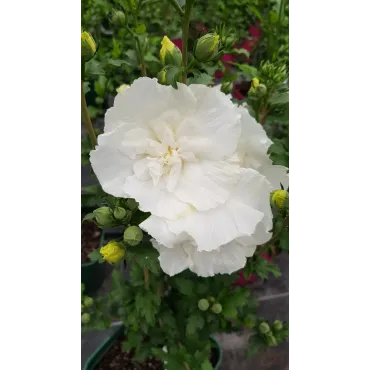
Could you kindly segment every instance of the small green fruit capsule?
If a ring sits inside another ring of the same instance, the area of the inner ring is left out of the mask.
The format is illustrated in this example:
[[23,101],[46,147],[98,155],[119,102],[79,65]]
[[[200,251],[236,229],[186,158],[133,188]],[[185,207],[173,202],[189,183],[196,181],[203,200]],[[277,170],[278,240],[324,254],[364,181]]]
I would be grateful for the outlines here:
[[200,62],[206,62],[210,61],[215,58],[218,53],[220,41],[220,36],[214,33],[210,33],[201,37],[196,41],[194,53],[195,58]]
[[125,218],[127,214],[126,210],[124,208],[120,207],[116,207],[114,210],[113,214],[114,216],[117,220],[121,220],[125,219]]
[[81,35],[81,54],[82,62],[85,63],[89,61],[95,55],[97,47],[95,41],[91,35],[87,32],[82,32]]
[[198,302],[198,307],[201,311],[205,311],[208,310],[209,306],[209,303],[207,299],[200,299]]
[[129,210],[134,211],[136,211],[138,209],[139,203],[134,200],[135,199],[129,198],[125,201],[125,205]]
[[84,301],[85,306],[88,308],[93,306],[94,302],[93,298],[89,297],[86,297]]
[[266,322],[262,322],[261,324],[260,322],[259,329],[260,333],[264,334],[268,334],[266,333],[270,332],[270,328],[268,324]]
[[220,314],[222,311],[222,305],[219,303],[214,303],[211,308],[212,311],[216,314]]
[[111,225],[114,221],[113,216],[109,207],[101,207],[93,211],[93,213],[95,217],[95,219],[98,225],[102,227]]
[[233,83],[231,82],[227,82],[223,83],[221,87],[221,91],[226,94],[230,94],[232,91],[233,87]]
[[134,246],[139,245],[143,238],[143,233],[141,229],[137,226],[131,226],[127,228],[124,233],[124,242],[131,246]]
[[277,331],[279,331],[283,329],[283,325],[282,321],[279,320],[275,320],[273,323],[273,328]]
[[264,96],[265,94],[266,96],[267,88],[264,84],[258,84],[260,85],[256,86],[255,90],[255,94],[260,97]]
[[125,26],[126,22],[126,17],[124,12],[119,10],[115,10],[113,11],[112,20],[112,24],[117,28]]
[[216,303],[216,299],[213,297],[208,297],[208,301],[211,303]]
[[90,314],[88,313],[83,313],[81,317],[81,320],[82,324],[86,324],[90,322]]

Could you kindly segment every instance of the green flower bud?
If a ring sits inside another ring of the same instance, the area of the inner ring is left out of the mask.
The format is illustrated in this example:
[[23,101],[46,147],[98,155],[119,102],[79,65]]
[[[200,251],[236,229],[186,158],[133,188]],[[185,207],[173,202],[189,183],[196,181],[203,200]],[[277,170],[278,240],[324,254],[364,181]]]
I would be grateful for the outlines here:
[[94,299],[90,297],[86,297],[84,301],[84,303],[87,308],[92,307],[94,303]]
[[270,328],[268,324],[266,322],[262,322],[262,324],[261,322],[258,328],[260,333],[263,334],[268,334],[266,333],[270,332]]
[[267,342],[269,346],[273,346],[274,347],[278,345],[278,343],[276,339],[273,335],[268,335],[267,338]]
[[126,199],[125,204],[125,205],[128,209],[132,211],[136,211],[138,209],[139,203],[134,200],[135,199],[130,198]]
[[115,27],[119,28],[125,26],[126,22],[126,17],[124,12],[120,10],[114,10],[113,12],[112,19],[112,23]]
[[283,209],[287,200],[288,200],[289,195],[287,191],[285,190],[276,190],[272,195],[271,200],[273,204],[274,205],[281,209]]
[[88,313],[83,313],[81,317],[81,322],[84,324],[86,324],[90,322],[90,314]]
[[143,233],[141,229],[137,226],[129,226],[124,232],[124,242],[131,246],[135,246],[139,244],[142,241],[143,237]]
[[255,87],[255,94],[260,97],[264,96],[265,95],[267,91],[267,87],[263,84],[259,84],[259,85]]
[[208,301],[211,303],[215,303],[216,301],[217,300],[213,297],[208,297]]
[[220,314],[222,311],[222,305],[219,303],[214,303],[211,308],[212,311],[216,314]]
[[124,208],[120,207],[116,207],[114,210],[113,214],[116,219],[119,220],[124,220],[127,214],[126,210]]
[[112,225],[114,223],[114,219],[111,211],[109,207],[101,207],[93,211],[94,216],[96,221],[99,226],[103,227]]
[[166,36],[164,36],[161,42],[162,47],[160,51],[160,59],[162,63],[164,66],[169,65],[174,65],[180,67],[182,62],[182,54],[179,48]]
[[97,47],[96,46],[95,40],[93,38],[87,31],[81,33],[81,54],[82,62],[84,63],[89,61],[95,55]]
[[279,331],[283,329],[283,325],[282,321],[279,320],[275,320],[273,323],[273,328],[277,331]]
[[214,33],[210,33],[203,36],[196,41],[194,53],[195,58],[200,62],[206,62],[210,61],[215,58],[218,53],[219,49],[220,39],[219,35]]
[[221,91],[226,94],[230,94],[232,92],[233,86],[233,82],[224,82],[221,87]]
[[198,307],[201,311],[205,311],[208,310],[209,306],[209,303],[207,299],[200,299],[198,302]]
[[167,81],[166,77],[167,71],[164,67],[157,75],[158,82],[163,85],[167,85]]
[[256,321],[255,317],[251,317],[247,316],[244,320],[244,325],[249,328],[252,328],[256,326]]
[[83,311],[85,307],[84,304],[81,304],[81,313]]

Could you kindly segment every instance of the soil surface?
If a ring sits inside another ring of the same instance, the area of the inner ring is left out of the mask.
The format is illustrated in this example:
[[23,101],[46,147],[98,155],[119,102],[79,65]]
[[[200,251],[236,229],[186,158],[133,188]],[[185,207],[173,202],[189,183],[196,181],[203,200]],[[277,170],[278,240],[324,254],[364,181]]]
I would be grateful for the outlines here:
[[99,247],[100,237],[101,233],[97,226],[92,222],[86,221],[82,223],[81,230],[81,263],[91,262],[90,261],[88,254]]
[[[164,367],[162,362],[154,358],[147,361],[139,364],[132,361],[133,352],[121,352],[121,345],[124,338],[122,337],[117,339],[110,349],[106,352],[99,364],[97,365],[96,370],[163,370]],[[210,360],[213,366],[215,366],[218,360],[218,350],[212,347],[212,351]]]

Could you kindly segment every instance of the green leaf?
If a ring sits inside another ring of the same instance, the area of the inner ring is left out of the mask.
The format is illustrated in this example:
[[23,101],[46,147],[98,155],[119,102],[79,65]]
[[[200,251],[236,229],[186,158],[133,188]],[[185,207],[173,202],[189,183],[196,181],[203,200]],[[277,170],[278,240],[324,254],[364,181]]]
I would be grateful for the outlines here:
[[95,219],[95,215],[92,213],[88,213],[90,214],[85,215],[83,219],[82,218],[82,222],[87,221],[91,221]]
[[282,144],[278,143],[273,143],[269,148],[267,153],[270,154],[285,154],[287,151]]
[[188,318],[186,329],[186,334],[189,336],[196,334],[197,330],[201,330],[203,327],[205,323],[204,319],[203,318],[200,314],[201,313],[197,313],[192,315]]
[[151,54],[146,54],[144,58],[144,61],[149,62],[156,62],[156,63],[160,64],[160,61],[155,55]]
[[268,99],[268,103],[272,105],[285,104],[289,103],[289,92],[286,92],[284,93],[271,96],[269,100]]
[[238,312],[236,308],[232,303],[226,302],[227,303],[223,306],[222,313],[224,317],[229,319],[233,319],[237,318],[238,314]]
[[105,73],[103,69],[101,67],[100,63],[93,59],[90,62],[86,63],[86,67],[85,76],[88,78],[93,78],[98,76],[105,75]]
[[250,292],[249,289],[243,288],[237,288],[233,293],[228,295],[226,299],[227,299],[227,303],[237,308],[245,305],[245,304],[250,296]]
[[249,340],[247,350],[247,357],[251,357],[255,355],[259,352],[267,348],[267,346],[263,339],[257,334],[253,335],[249,338]]
[[276,277],[282,276],[280,270],[278,266],[272,263],[261,257],[257,257],[254,267],[254,270],[257,275],[263,279],[268,279],[268,274],[271,273]]
[[202,73],[197,75],[196,75],[193,77],[188,79],[188,85],[195,84],[200,84],[209,85],[214,83],[214,78],[206,73]]
[[202,364],[201,366],[201,370],[213,370],[214,368],[211,363],[207,358]]
[[135,225],[137,226],[139,225],[147,219],[151,214],[150,212],[143,212],[139,210],[137,210],[133,215],[130,222],[131,225]]
[[83,89],[85,94],[86,94],[91,90],[90,87],[90,83],[88,82],[83,82]]
[[97,249],[95,250],[88,255],[89,259],[93,262],[97,262],[96,261],[100,262],[104,262],[104,258],[103,257],[100,253],[100,251],[101,250]]
[[234,63],[241,71],[245,78],[249,81],[251,80],[258,75],[258,71],[255,67],[245,64],[238,64]]
[[250,54],[246,49],[242,48],[240,49],[234,49],[233,48],[232,53],[244,55],[247,57],[250,57]]
[[101,193],[102,193],[102,189],[100,185],[90,185],[82,187],[81,191],[83,194],[92,195],[97,195]]
[[177,276],[172,279],[173,284],[178,291],[182,294],[189,296],[193,295],[195,286],[194,287],[194,282],[190,280],[183,277],[182,277]]
[[162,349],[158,348],[152,348],[151,351],[154,356],[158,359],[164,361],[167,359],[167,353],[165,353]]
[[140,35],[146,32],[146,28],[145,24],[142,24],[138,25],[135,29],[136,34]]
[[119,67],[123,65],[123,64],[128,65],[127,61],[119,59],[108,59],[107,63],[114,66]]
[[279,246],[282,250],[287,251],[289,251],[289,230],[287,229],[280,234],[279,242]]

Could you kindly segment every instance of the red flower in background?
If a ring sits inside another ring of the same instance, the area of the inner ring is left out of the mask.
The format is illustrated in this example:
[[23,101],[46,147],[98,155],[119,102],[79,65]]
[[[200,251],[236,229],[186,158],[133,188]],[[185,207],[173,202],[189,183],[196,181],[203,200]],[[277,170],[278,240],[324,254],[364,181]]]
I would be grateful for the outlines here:
[[174,39],[176,40],[171,40],[180,50],[181,52],[182,50],[182,39]]

